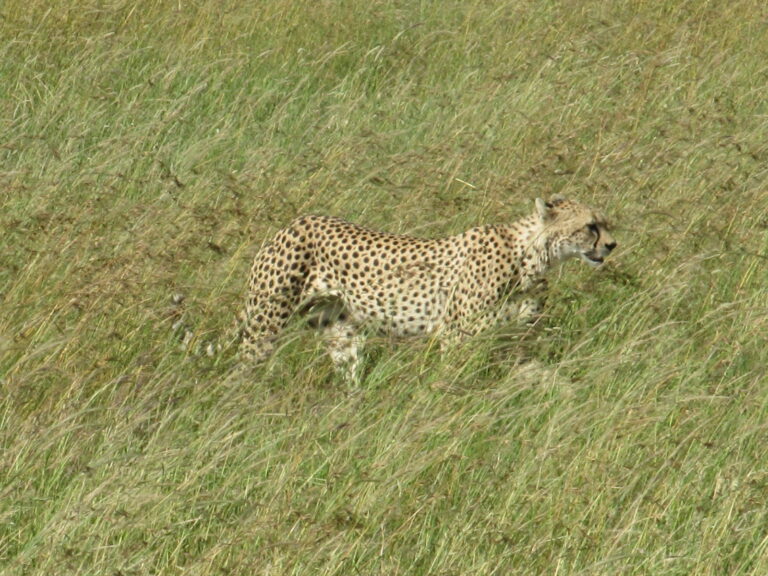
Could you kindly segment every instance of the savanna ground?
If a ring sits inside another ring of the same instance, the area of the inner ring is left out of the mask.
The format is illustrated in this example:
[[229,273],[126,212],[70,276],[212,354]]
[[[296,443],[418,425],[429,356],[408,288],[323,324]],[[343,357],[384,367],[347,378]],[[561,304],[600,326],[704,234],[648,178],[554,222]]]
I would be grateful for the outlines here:
[[[0,12],[0,572],[20,575],[325,574],[587,574],[708,575],[768,573],[768,261],[768,9],[761,0],[656,2],[318,1],[117,0],[61,2],[5,0]],[[228,329],[243,299],[250,257],[264,240],[299,213],[335,214],[383,230],[431,236],[454,233],[477,223],[505,223],[532,210],[534,197],[562,193],[601,208],[613,217],[619,249],[600,271],[570,261],[553,279],[546,329],[526,339],[479,338],[444,359],[426,341],[369,346],[361,392],[352,395],[335,377],[315,338],[298,324],[274,360],[247,377],[232,376],[232,352],[211,360],[182,350],[172,327],[182,312],[201,344]],[[183,311],[170,300],[184,293]]]

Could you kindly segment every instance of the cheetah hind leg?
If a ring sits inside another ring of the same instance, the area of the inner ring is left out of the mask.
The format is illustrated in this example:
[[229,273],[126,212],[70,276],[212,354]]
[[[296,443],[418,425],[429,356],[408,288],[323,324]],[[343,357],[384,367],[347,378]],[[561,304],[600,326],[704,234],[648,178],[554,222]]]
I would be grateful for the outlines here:
[[288,292],[279,296],[258,294],[258,297],[249,302],[245,312],[239,320],[239,337],[240,343],[239,352],[242,363],[253,365],[262,363],[270,357],[275,350],[278,337],[290,318],[290,313],[296,306],[296,298],[295,292]]
[[357,325],[349,319],[349,314],[341,300],[337,298],[324,298],[315,301],[310,307],[309,316],[310,325],[321,329],[326,349],[334,365],[335,371],[342,376],[348,385],[355,386],[359,385],[360,352],[364,339]]
[[323,335],[325,342],[326,348],[333,362],[336,372],[341,374],[348,385],[355,386],[359,385],[360,351],[364,340],[357,327],[349,321],[338,321],[324,329]]
[[246,323],[244,323],[240,329],[240,346],[239,353],[242,364],[247,364],[252,365],[264,362],[273,352],[275,348],[276,330],[272,330],[260,332],[251,327]]

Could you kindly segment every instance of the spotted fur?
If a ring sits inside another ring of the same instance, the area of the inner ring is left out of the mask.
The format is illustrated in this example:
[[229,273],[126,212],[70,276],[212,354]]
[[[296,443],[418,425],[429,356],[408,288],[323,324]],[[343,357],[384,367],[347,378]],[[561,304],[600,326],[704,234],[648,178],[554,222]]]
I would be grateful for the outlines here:
[[535,213],[508,226],[481,226],[447,238],[428,239],[378,232],[335,218],[309,215],[295,220],[260,251],[253,262],[240,351],[245,360],[261,361],[273,352],[275,340],[292,316],[309,311],[324,334],[334,364],[352,381],[358,376],[358,349],[362,342],[364,328],[397,337],[436,335],[443,343],[472,335],[501,322],[534,323],[541,314],[546,286],[545,273],[554,263],[576,256],[596,266],[616,247],[602,215],[576,202],[556,196],[549,203],[537,198]]

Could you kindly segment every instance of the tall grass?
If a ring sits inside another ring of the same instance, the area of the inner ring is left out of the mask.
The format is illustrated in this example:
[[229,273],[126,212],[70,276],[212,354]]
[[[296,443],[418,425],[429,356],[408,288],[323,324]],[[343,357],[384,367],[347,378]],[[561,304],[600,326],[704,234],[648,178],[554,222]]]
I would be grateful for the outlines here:
[[[768,13],[760,1],[740,0],[723,5],[697,2],[351,2],[82,1],[70,3],[10,0],[0,5],[0,299],[0,571],[9,574],[765,574],[768,569],[767,377],[768,137]],[[425,343],[377,342],[369,348],[361,393],[351,394],[337,381],[312,335],[297,326],[276,357],[248,377],[232,375],[232,358],[200,359],[181,350],[171,328],[182,313],[170,298],[179,292],[202,341],[227,329],[243,298],[250,259],[260,243],[297,214],[333,213],[379,229],[430,236],[453,233],[478,223],[507,222],[531,210],[533,197],[567,194],[602,209],[616,220],[617,254],[597,273],[572,262],[554,274],[546,329],[522,342],[480,338],[443,359]]]

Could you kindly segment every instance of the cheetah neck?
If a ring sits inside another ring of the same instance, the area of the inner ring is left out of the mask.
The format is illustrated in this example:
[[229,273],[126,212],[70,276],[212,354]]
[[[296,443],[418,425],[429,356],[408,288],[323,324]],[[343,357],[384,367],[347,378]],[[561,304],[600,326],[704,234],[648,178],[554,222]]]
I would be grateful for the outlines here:
[[538,215],[532,215],[518,221],[507,229],[509,236],[521,247],[522,253],[520,272],[520,285],[523,290],[534,284],[536,280],[546,273],[551,263],[550,244],[546,234],[545,227]]

